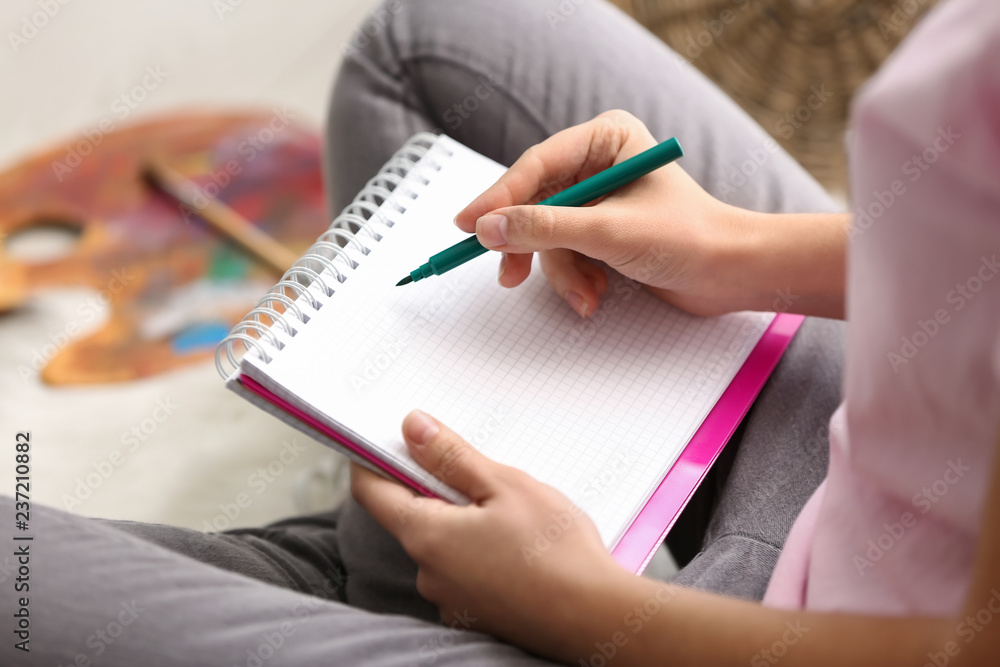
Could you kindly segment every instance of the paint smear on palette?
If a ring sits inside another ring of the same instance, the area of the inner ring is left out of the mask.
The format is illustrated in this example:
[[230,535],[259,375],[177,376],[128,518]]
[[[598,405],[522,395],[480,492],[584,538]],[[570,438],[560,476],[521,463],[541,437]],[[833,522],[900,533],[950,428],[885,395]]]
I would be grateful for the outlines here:
[[251,263],[243,251],[239,250],[230,243],[223,243],[213,252],[208,274],[208,278],[216,280],[234,280],[241,279],[249,273]]
[[172,291],[168,298],[150,306],[140,321],[140,335],[147,340],[171,339],[174,352],[181,354],[189,354],[202,351],[220,342],[228,333],[231,324],[220,318],[219,313],[246,312],[270,289],[270,284],[260,281],[221,280],[201,279]]
[[195,324],[185,329],[176,335],[172,342],[172,350],[178,354],[190,354],[212,349],[228,335],[230,327],[226,322],[217,321]]

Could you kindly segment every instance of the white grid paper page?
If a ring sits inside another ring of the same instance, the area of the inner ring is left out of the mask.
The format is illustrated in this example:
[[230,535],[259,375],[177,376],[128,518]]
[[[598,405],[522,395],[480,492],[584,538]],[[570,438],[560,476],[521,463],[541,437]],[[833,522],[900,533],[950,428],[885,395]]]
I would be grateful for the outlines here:
[[690,316],[663,303],[620,275],[609,274],[609,288],[596,314],[584,320],[555,294],[536,265],[526,284],[509,291],[496,284],[497,254],[488,253],[442,276],[396,288],[397,280],[435,253],[465,237],[451,222],[456,213],[502,174],[503,167],[446,139],[441,140],[454,154],[402,214],[392,214],[394,226],[294,338],[265,365],[254,353],[246,356],[243,366],[251,375],[307,411],[360,435],[411,471],[419,470],[406,452],[400,433],[400,422],[408,411],[419,407],[446,423],[489,457],[522,470],[562,491],[594,520],[608,548],[615,545],[707,415],[773,318],[772,314],[742,313],[707,319]]

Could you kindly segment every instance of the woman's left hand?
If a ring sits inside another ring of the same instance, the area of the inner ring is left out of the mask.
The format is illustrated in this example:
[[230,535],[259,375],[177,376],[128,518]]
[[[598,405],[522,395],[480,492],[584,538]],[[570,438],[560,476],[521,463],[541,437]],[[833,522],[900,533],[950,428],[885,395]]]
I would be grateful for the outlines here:
[[352,492],[355,499],[388,531],[396,537],[418,566],[417,587],[421,595],[438,606],[444,623],[452,624],[457,618],[477,631],[486,632],[546,655],[571,653],[589,634],[584,626],[595,620],[593,606],[607,588],[631,576],[613,561],[591,520],[561,493],[520,471],[488,459],[452,431],[425,413],[414,411],[403,421],[403,434],[411,454],[425,469],[472,500],[464,507],[416,495],[412,490],[352,465]]

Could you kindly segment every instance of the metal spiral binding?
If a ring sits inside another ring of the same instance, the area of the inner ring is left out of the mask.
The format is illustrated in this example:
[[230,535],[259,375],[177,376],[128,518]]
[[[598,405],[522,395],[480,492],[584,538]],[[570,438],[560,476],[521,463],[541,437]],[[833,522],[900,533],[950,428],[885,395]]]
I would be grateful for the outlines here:
[[264,363],[269,363],[286,344],[274,329],[278,326],[287,338],[294,337],[299,327],[306,324],[311,316],[308,310],[319,311],[325,301],[372,250],[394,223],[383,213],[384,207],[391,206],[401,213],[406,212],[406,201],[417,198],[420,189],[431,182],[424,169],[439,171],[442,166],[424,157],[437,141],[437,136],[431,133],[419,133],[398,150],[315,242],[216,348],[216,369],[226,379],[239,367],[240,357],[255,349]]

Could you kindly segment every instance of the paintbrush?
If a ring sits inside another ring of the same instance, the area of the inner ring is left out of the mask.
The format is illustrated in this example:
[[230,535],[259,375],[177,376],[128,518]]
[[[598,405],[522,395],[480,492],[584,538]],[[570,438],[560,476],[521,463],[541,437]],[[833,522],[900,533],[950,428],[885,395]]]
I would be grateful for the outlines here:
[[161,159],[155,156],[147,158],[142,170],[143,179],[148,183],[198,215],[216,230],[239,245],[280,274],[284,274],[297,261],[297,256],[286,247],[260,229],[222,202],[209,196],[195,184],[170,167]]

